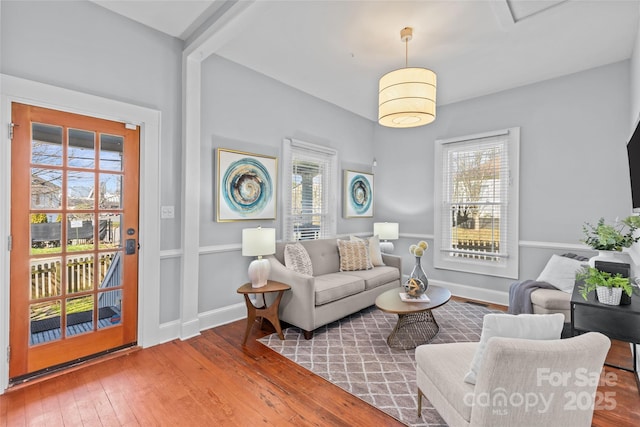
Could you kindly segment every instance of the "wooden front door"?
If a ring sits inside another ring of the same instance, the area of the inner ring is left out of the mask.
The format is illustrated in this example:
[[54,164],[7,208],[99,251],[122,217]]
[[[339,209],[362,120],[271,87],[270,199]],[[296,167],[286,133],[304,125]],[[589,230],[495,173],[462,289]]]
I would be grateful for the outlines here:
[[63,365],[116,348],[136,344],[137,334],[139,159],[139,128],[121,123],[15,103],[11,105],[13,128],[11,178],[10,327],[10,350],[9,375],[11,383],[46,369]]

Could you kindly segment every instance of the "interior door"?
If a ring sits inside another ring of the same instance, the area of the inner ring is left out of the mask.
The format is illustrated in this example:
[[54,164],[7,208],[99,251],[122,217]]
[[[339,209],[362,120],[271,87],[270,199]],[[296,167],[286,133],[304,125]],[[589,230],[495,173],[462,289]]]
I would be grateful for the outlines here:
[[10,288],[10,350],[9,373],[11,383],[43,370],[62,365],[116,348],[135,344],[137,337],[139,158],[139,128],[121,123],[15,103],[12,107],[13,136],[12,149]]

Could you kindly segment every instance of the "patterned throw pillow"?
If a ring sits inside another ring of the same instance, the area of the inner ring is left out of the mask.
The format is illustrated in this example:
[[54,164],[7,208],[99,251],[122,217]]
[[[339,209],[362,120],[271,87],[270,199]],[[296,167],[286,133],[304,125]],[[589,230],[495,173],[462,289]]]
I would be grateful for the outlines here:
[[370,260],[368,247],[364,241],[350,241],[338,239],[338,246],[340,258],[340,271],[350,271],[365,270],[373,268]]
[[383,261],[381,252],[380,247],[380,243],[378,235],[373,236],[366,239],[362,239],[356,236],[351,235],[350,238],[351,241],[364,241],[368,246],[370,259],[373,266],[383,266],[385,265]]
[[284,259],[286,267],[299,273],[311,276],[313,275],[313,267],[308,252],[302,244],[298,243],[286,244],[284,251]]

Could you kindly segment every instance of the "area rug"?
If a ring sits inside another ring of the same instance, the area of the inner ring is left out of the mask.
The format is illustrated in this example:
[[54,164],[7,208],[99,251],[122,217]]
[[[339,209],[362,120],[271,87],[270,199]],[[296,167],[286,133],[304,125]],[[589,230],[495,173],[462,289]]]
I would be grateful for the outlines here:
[[[305,340],[300,329],[291,326],[284,331],[285,341],[280,340],[275,333],[258,340],[265,345],[296,363],[367,402],[409,426],[447,426],[428,400],[423,399],[422,418],[417,417],[417,396],[415,351],[390,349],[385,340],[396,324],[397,315],[385,313],[373,306],[316,330],[312,340]],[[484,315],[493,311],[481,305],[451,300],[443,306],[432,311],[440,327],[440,332],[430,343],[470,342],[479,341]]]

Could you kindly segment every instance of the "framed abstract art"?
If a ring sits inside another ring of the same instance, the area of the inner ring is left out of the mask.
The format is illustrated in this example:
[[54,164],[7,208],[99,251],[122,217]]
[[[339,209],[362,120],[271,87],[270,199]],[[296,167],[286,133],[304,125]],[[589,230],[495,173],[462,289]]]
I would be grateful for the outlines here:
[[373,217],[373,197],[374,193],[373,174],[348,170],[344,170],[344,199],[343,206],[345,218],[369,217]]
[[220,148],[216,151],[217,179],[217,205],[216,220],[220,222],[250,220],[276,220],[277,159],[273,157]]

